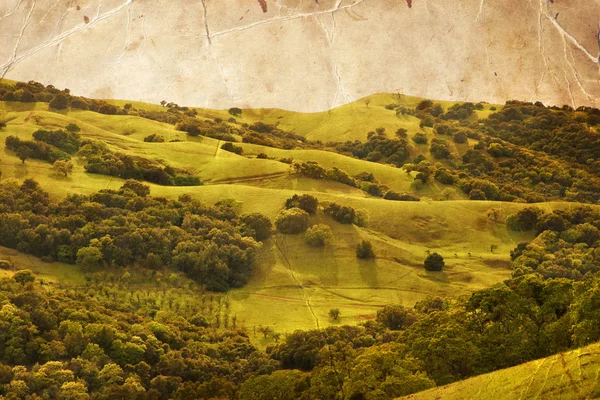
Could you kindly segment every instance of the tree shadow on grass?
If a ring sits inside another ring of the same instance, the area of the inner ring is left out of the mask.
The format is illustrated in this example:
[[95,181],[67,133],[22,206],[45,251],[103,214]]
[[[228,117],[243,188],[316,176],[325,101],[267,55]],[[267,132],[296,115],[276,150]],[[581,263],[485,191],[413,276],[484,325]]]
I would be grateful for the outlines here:
[[377,266],[377,261],[374,259],[368,260],[364,260],[358,259],[359,267],[359,271],[361,278],[362,282],[367,286],[371,288],[378,288],[380,284],[379,282]]

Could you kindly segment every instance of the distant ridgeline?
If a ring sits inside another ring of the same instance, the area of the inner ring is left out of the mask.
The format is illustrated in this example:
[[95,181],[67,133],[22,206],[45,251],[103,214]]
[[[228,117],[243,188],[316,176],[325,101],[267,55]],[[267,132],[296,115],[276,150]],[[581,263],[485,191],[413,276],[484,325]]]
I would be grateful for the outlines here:
[[[13,84],[0,84],[0,98],[5,101],[48,102],[51,108],[88,110],[105,114],[132,115],[172,124],[179,130],[193,136],[201,135],[231,142],[240,137],[243,142],[283,149],[320,149],[374,162],[384,163],[416,172],[415,187],[435,181],[442,184],[455,186],[474,200],[493,200],[527,202],[532,203],[553,200],[563,200],[593,203],[600,201],[600,136],[596,130],[600,120],[600,110],[587,107],[546,107],[542,104],[511,101],[482,120],[475,117],[476,111],[483,108],[482,104],[463,103],[455,104],[444,111],[442,106],[426,99],[413,109],[391,104],[385,107],[398,115],[410,115],[421,119],[422,132],[415,132],[410,141],[407,129],[400,128],[390,138],[384,129],[375,129],[369,133],[367,142],[329,142],[313,141],[259,121],[252,124],[238,123],[235,118],[244,112],[237,108],[230,109],[231,118],[227,120],[201,118],[195,109],[164,102],[165,111],[153,111],[137,109],[130,104],[121,107],[102,101],[71,95],[68,89],[60,90],[34,82]],[[144,179],[161,184],[200,184],[198,180],[181,171],[163,168],[163,172],[156,171],[144,172],[152,162],[138,158],[134,159],[105,150],[91,161],[88,171],[129,178]],[[428,145],[432,162],[421,154],[416,156],[415,148]],[[386,191],[367,185],[364,189],[373,195],[383,197]],[[229,143],[223,148],[241,154],[243,149]],[[457,153],[455,147],[462,145],[468,146],[468,150]],[[165,139],[150,135],[146,141],[161,141]],[[435,136],[429,140],[426,132],[431,132]],[[56,158],[57,154],[49,154],[50,159]]]

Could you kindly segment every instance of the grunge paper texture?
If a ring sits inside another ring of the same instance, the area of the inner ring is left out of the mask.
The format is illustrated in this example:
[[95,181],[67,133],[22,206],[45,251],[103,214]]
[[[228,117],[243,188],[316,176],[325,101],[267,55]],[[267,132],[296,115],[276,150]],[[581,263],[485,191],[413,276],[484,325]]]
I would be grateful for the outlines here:
[[238,107],[274,107],[303,111],[324,110],[378,92],[397,92],[437,99],[503,102],[508,99],[539,100],[545,103],[598,106],[597,98],[600,93],[598,55],[598,23],[600,19],[600,2],[594,0],[180,0],[4,0],[0,4],[0,74],[8,78],[25,81],[32,80],[69,88],[76,94],[99,98],[118,98],[159,102],[164,99],[182,104],[215,108]]

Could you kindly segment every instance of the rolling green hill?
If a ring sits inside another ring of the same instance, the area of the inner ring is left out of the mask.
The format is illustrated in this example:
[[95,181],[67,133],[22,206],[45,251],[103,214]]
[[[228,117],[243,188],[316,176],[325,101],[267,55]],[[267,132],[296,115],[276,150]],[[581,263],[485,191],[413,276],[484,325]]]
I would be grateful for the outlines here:
[[[438,199],[442,190],[448,186],[434,182],[419,189],[412,188],[413,177],[401,169],[321,150],[286,150],[246,143],[239,144],[244,150],[244,157],[220,149],[220,141],[212,138],[187,136],[169,124],[129,115],[108,115],[78,110],[55,112],[45,103],[0,102],[0,111],[8,126],[1,134],[27,139],[39,128],[57,129],[73,123],[81,127],[81,137],[102,141],[112,149],[132,156],[140,156],[195,171],[206,185],[197,187],[151,186],[153,195],[175,198],[187,192],[210,204],[229,197],[238,201],[244,212],[260,212],[273,219],[287,198],[297,193],[312,194],[320,200],[334,201],[366,211],[370,222],[367,228],[342,225],[325,216],[314,217],[312,222],[330,224],[336,240],[324,249],[309,248],[300,236],[277,235],[263,246],[252,280],[244,287],[230,292],[231,306],[245,326],[270,325],[276,330],[283,332],[332,324],[353,324],[374,318],[375,312],[385,304],[398,303],[408,306],[431,295],[455,296],[492,285],[510,277],[508,252],[518,243],[532,237],[527,233],[508,232],[503,223],[491,221],[486,214],[490,208],[500,208],[506,217],[527,205],[515,203],[458,200],[448,201],[395,202],[371,197],[361,190],[334,182],[310,179],[293,174],[289,165],[276,160],[283,158],[305,161],[315,161],[327,168],[337,167],[353,175],[367,171],[393,190],[412,192],[429,199]],[[241,122],[265,121],[274,123],[313,139],[362,139],[375,122],[390,131],[403,127],[411,132],[422,131],[415,117],[399,117],[383,107],[393,101],[412,108],[422,99],[395,95],[375,95],[325,113],[303,114],[279,110],[244,110]],[[3,179],[33,177],[57,199],[71,193],[89,193],[108,188],[116,189],[124,182],[119,178],[86,173],[83,160],[76,159],[74,172],[66,178],[55,173],[47,162],[31,159],[22,164],[12,152],[6,150],[1,140]],[[427,251],[438,251],[445,256],[447,267],[442,274],[423,271],[422,263]],[[358,260],[354,254],[355,245],[362,239],[372,240],[378,257],[374,260]],[[227,111],[199,110],[201,117],[228,117]],[[144,143],[143,138],[152,133],[162,135],[166,143]],[[332,307],[341,308],[341,319],[333,322],[327,315]],[[539,204],[548,209],[572,207],[571,203]],[[158,110],[164,107],[135,103],[136,107]],[[264,307],[273,307],[277,315],[262,313]],[[266,154],[270,159],[255,158],[258,153]],[[117,105],[126,101],[111,101]]]
[[509,368],[440,387],[400,398],[406,400],[424,400],[501,399],[505,400],[552,399],[569,400],[598,398],[600,394],[600,383],[597,378],[600,370],[600,344],[594,344],[589,346]]
[[[171,125],[134,116],[108,115],[79,110],[54,112],[44,103],[0,102],[0,111],[8,126],[1,135],[15,135],[25,140],[38,128],[57,129],[73,123],[80,127],[82,138],[100,140],[116,151],[166,162],[171,166],[194,169],[206,185],[197,187],[169,187],[150,184],[153,195],[175,198],[184,193],[189,193],[210,204],[225,198],[232,198],[240,202],[244,212],[260,212],[274,219],[286,199],[297,193],[311,194],[322,200],[336,201],[366,211],[370,220],[369,228],[342,225],[322,215],[313,221],[331,225],[335,238],[333,244],[323,249],[313,249],[303,243],[302,237],[278,235],[264,245],[252,280],[243,288],[231,291],[228,295],[240,321],[248,326],[271,325],[278,331],[345,323],[354,324],[374,317],[376,310],[385,304],[400,303],[409,306],[430,295],[457,295],[488,286],[509,277],[507,252],[528,235],[508,233],[504,227],[488,220],[486,213],[491,206],[505,208],[506,215],[523,206],[518,204],[456,201],[434,202],[393,202],[369,197],[363,191],[335,182],[309,179],[292,174],[289,165],[275,160],[288,157],[304,161],[315,161],[327,168],[337,167],[353,175],[367,171],[394,190],[410,192],[413,178],[401,169],[320,150],[285,150],[243,143],[245,157],[218,149],[219,141],[208,137],[187,137]],[[75,159],[75,170],[67,177],[56,174],[48,163],[32,159],[23,164],[12,152],[6,150],[1,140],[3,179],[33,177],[57,199],[69,193],[90,193],[107,188],[117,189],[123,182],[119,178],[85,173],[83,160]],[[340,107],[326,125],[321,125],[323,116],[288,113],[288,123],[307,129],[302,119],[311,120],[315,126],[347,126],[362,134],[368,127],[355,125],[352,119],[357,107],[364,107],[370,115],[358,118],[369,122],[379,112],[385,112],[395,129],[406,124],[381,106],[396,96],[376,95],[367,109],[362,102]],[[447,256],[448,269],[442,274],[426,273],[421,266],[427,251],[441,251]],[[374,242],[378,259],[362,262],[354,257],[354,247],[364,237]],[[445,185],[433,184],[415,193],[435,198]],[[142,139],[152,132],[164,136],[166,143],[147,143]],[[326,315],[333,306],[341,309],[341,319],[333,323]],[[279,315],[267,315],[259,311],[272,305]],[[252,156],[262,152],[274,159],[260,159]],[[419,100],[401,96],[409,104]],[[495,253],[490,252],[491,243],[499,247]],[[186,140],[179,142],[167,142],[173,139]],[[266,113],[275,116],[276,109]],[[255,117],[262,118],[262,110]]]

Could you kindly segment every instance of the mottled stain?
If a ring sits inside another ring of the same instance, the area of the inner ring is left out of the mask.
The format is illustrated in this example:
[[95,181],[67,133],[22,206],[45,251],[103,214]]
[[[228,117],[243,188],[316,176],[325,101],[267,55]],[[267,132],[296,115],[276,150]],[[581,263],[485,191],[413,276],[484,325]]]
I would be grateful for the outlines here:
[[92,94],[93,98],[102,99],[108,99],[115,98],[115,95],[111,87],[105,87],[103,88],[97,89],[93,91],[92,90]]
[[267,12],[267,5],[266,0],[258,0],[259,3],[264,14],[265,13]]
[[406,0],[408,7],[408,8],[412,8],[412,0]]
[[83,18],[86,25],[87,24],[91,21],[90,20],[88,16],[84,16]]

